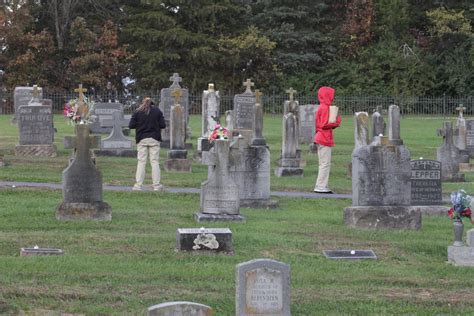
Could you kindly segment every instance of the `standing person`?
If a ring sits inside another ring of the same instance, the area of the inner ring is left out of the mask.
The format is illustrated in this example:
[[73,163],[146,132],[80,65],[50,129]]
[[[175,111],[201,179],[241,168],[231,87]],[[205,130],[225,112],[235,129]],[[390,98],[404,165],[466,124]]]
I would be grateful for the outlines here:
[[318,91],[318,97],[320,104],[316,114],[315,122],[316,126],[316,133],[314,138],[314,142],[317,146],[319,166],[318,170],[318,174],[314,190],[315,193],[334,193],[329,189],[328,185],[331,163],[332,147],[335,145],[333,137],[333,130],[339,126],[341,122],[340,116],[337,116],[335,123],[329,123],[329,108],[334,100],[335,90],[329,87],[321,87]]
[[133,114],[129,124],[129,129],[136,129],[137,158],[138,158],[136,177],[136,182],[132,190],[141,190],[145,176],[145,167],[148,154],[152,170],[152,175],[153,191],[159,191],[163,190],[163,186],[160,182],[161,177],[159,163],[159,154],[161,138],[161,130],[167,126],[162,112],[149,97],[146,97]]

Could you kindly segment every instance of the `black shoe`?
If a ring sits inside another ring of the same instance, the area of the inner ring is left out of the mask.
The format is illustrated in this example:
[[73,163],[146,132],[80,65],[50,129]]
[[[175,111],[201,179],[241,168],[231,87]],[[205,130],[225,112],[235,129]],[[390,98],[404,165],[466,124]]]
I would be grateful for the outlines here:
[[323,194],[332,194],[334,193],[330,190],[323,190],[325,191],[321,190],[315,190],[317,189],[313,190],[314,193]]

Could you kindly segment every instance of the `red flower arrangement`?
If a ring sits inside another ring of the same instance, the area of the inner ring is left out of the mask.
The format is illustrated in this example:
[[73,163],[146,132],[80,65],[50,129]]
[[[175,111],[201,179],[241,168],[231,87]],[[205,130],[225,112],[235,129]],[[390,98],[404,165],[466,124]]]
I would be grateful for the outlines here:
[[224,139],[224,140],[228,139],[229,133],[228,129],[224,127],[223,128],[220,124],[216,124],[214,129],[210,135],[209,137],[209,141],[211,141],[211,142],[218,139]]
[[461,191],[451,193],[451,200],[453,207],[448,210],[448,216],[455,221],[462,222],[462,217],[469,218],[472,225],[474,223],[472,217],[472,212],[470,206],[472,197],[468,195],[464,190],[459,190]]

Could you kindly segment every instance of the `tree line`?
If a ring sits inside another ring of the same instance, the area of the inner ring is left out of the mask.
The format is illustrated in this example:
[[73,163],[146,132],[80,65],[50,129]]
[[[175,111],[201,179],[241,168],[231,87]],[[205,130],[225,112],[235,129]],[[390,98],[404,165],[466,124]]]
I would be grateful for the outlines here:
[[105,90],[108,84],[118,91],[156,91],[170,85],[169,78],[173,72],[178,72],[183,79],[182,85],[195,92],[206,89],[208,83],[213,82],[219,90],[230,93],[241,92],[243,79],[251,78],[263,92],[282,91],[291,86],[302,93],[308,93],[323,85],[333,86],[342,94],[399,95],[436,95],[465,96],[474,95],[474,35],[473,30],[474,4],[469,0],[205,0],[4,0],[0,12],[0,74],[3,86],[9,90],[18,85],[37,84],[56,92],[69,91],[80,82],[98,91]]

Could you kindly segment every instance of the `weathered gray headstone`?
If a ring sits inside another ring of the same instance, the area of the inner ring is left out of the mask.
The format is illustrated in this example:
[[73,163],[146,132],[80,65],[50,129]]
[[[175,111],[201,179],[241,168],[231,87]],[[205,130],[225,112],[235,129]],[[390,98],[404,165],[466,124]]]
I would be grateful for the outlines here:
[[120,119],[124,119],[123,109],[123,105],[120,103],[105,103],[99,102],[101,103],[95,103],[94,109],[93,109],[91,114],[94,118],[94,121],[89,125],[91,133],[98,134],[110,134],[112,130],[112,126],[103,126],[101,122],[111,120],[113,119],[113,113],[118,110],[121,114]]
[[266,146],[266,141],[263,135],[263,122],[264,114],[263,109],[262,98],[261,98],[263,94],[257,89],[255,90],[256,100],[255,109],[254,113],[253,128],[252,126],[253,133],[251,141],[251,145],[258,146]]
[[234,105],[233,116],[234,122],[233,127],[233,131],[243,136],[246,140],[249,143],[253,134],[254,121],[255,117],[255,113],[256,95],[252,92],[251,88],[254,84],[249,78],[242,84],[247,87],[243,94],[238,94],[234,96]]
[[467,246],[462,245],[460,246],[456,246],[454,245],[448,246],[448,262],[452,263],[453,265],[458,266],[474,267],[474,229],[470,229],[467,233]]
[[152,306],[148,308],[148,316],[213,316],[214,312],[212,308],[208,306],[201,304],[192,302],[182,301],[176,301],[172,302],[168,302]]
[[[170,124],[170,149],[168,152],[168,158],[164,164],[165,171],[176,172],[191,172],[192,164],[191,160],[187,158],[187,151],[185,147],[185,130],[186,126],[185,121],[184,108],[180,104],[176,104],[171,107]],[[181,90],[175,90],[174,94],[177,101],[181,95]]]
[[103,201],[102,175],[93,162],[92,163],[90,149],[98,147],[100,140],[100,136],[89,136],[89,126],[85,124],[81,125],[76,125],[76,137],[68,136],[64,138],[64,142],[65,148],[75,148],[74,158],[69,166],[64,170],[62,175],[63,197],[63,202],[57,207],[56,214],[56,218],[60,220],[79,220],[83,219],[102,220],[111,220],[112,214],[111,207]]
[[[167,127],[162,131],[162,140],[161,147],[169,147],[170,135],[170,127],[171,107],[175,104],[179,104],[183,107],[184,117],[186,125],[186,138],[188,138],[190,132],[188,130],[188,124],[189,116],[188,118],[189,108],[189,94],[188,89],[182,88],[179,83],[183,80],[178,73],[174,73],[169,79],[172,83],[170,87],[161,89],[160,98],[159,109],[163,112]],[[178,89],[181,93],[180,99],[175,102],[174,98],[171,94]]]
[[212,149],[208,152],[203,153],[203,163],[208,165],[208,179],[201,184],[200,213],[195,214],[195,217],[198,222],[203,221],[216,221],[221,220],[242,221],[246,219],[240,215],[240,210],[239,187],[230,174],[230,168],[229,164],[230,156],[230,140],[215,140]]
[[442,193],[441,170],[441,162],[433,160],[420,159],[410,161],[411,167],[411,205],[442,205]]
[[453,131],[451,122],[444,122],[444,129],[438,129],[438,136],[443,136],[444,142],[442,146],[437,148],[437,160],[441,162],[442,167],[441,180],[447,182],[464,182],[464,174],[459,172],[459,164],[461,161],[461,156],[458,148],[454,145],[453,140]]
[[376,111],[372,114],[372,135],[375,136],[386,135],[385,131],[386,125],[384,121],[383,117],[380,112]]
[[[344,208],[344,222],[348,227],[371,228],[388,228],[421,229],[421,211],[415,207],[411,206],[411,176],[410,153],[404,145],[400,137],[400,118],[398,106],[392,105],[389,110],[389,124],[391,139],[384,136],[375,136],[369,145],[364,145],[362,140],[357,148],[357,143],[352,155],[352,206]],[[360,128],[356,125],[356,135]],[[366,113],[360,117],[367,117]]]
[[308,144],[312,144],[314,142],[315,130],[315,114],[319,106],[320,105],[308,104],[299,106],[299,129],[300,143]]
[[290,297],[291,286],[290,271],[290,266],[281,262],[269,259],[256,259],[237,265],[236,270],[236,316],[248,316],[252,315],[269,316],[291,316],[290,305],[291,300]]
[[14,105],[15,115],[12,120],[12,123],[16,123],[17,119],[17,114],[16,116],[17,111],[20,106],[26,106],[30,102],[33,97],[33,91],[37,91],[39,100],[40,99],[42,99],[43,95],[43,89],[40,87],[35,86],[33,87],[15,87],[14,92]]
[[356,112],[355,115],[355,126],[354,141],[354,145],[355,149],[356,149],[362,146],[367,146],[369,143],[369,128],[368,130],[369,120],[368,113],[366,112]]
[[195,151],[194,158],[199,161],[201,160],[202,156],[202,151],[209,151],[209,142],[208,138],[211,132],[215,127],[217,123],[214,118],[218,118],[220,114],[219,110],[220,104],[220,98],[219,91],[215,91],[214,84],[210,83],[208,86],[208,90],[203,90],[202,101],[202,126],[201,137],[198,138],[197,143],[197,150]]
[[129,120],[123,118],[123,113],[117,110],[112,113],[112,119],[105,119],[101,120],[101,127],[112,127],[110,135],[106,138],[101,141],[100,150],[96,150],[94,153],[98,156],[120,156],[135,157],[137,154],[136,150],[133,150],[133,141],[124,136],[122,129],[123,127],[127,127],[129,123]]
[[275,174],[277,177],[290,176],[294,176],[303,177],[303,170],[300,166],[300,159],[297,152],[298,144],[297,122],[296,117],[290,112],[283,116],[282,141],[282,149],[280,158],[278,162],[279,167],[275,169]]
[[276,208],[279,204],[275,201],[270,199],[270,152],[267,146],[248,146],[242,136],[239,136],[231,146],[230,155],[231,153],[230,174],[237,184],[239,189],[240,207],[261,208]]
[[233,250],[232,232],[227,228],[192,228],[190,229],[178,228],[176,234],[176,251],[190,251],[196,253],[205,252],[203,253],[214,252],[222,252],[233,256],[234,248]]
[[57,157],[56,147],[53,143],[54,137],[52,106],[43,105],[39,100],[35,100],[29,105],[21,105],[16,111],[16,116],[19,129],[19,144],[15,148],[15,155],[20,156],[40,156]]
[[469,152],[470,158],[474,158],[474,119],[467,119],[466,122],[466,150]]
[[228,129],[231,140],[234,134],[234,115],[232,110],[229,110],[225,112],[225,116],[226,128]]

